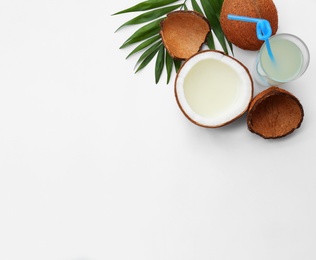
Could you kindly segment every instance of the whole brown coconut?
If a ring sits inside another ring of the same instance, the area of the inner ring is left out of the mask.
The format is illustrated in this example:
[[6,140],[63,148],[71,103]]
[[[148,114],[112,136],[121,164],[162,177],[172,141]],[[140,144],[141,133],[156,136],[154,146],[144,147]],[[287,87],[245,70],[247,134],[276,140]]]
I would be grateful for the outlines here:
[[248,109],[247,121],[248,129],[252,132],[261,136],[266,139],[278,138],[283,137],[291,133],[301,125],[304,115],[303,107],[297,98],[289,92],[283,89],[276,87],[271,87],[263,91],[253,98]]
[[185,60],[198,52],[201,48],[206,39],[207,36],[210,31],[210,26],[207,19],[199,13],[194,11],[182,11],[176,11],[169,13],[165,19],[161,23],[161,29],[160,33],[162,38],[162,40],[166,49],[173,58],[178,59]]
[[223,31],[227,39],[232,43],[238,47],[242,49],[249,50],[259,50],[261,46],[264,42],[258,39],[256,33],[256,24],[254,23],[231,20],[228,19],[227,16],[229,14],[265,19],[269,21],[272,29],[272,35],[276,34],[278,27],[278,15],[276,7],[272,0],[224,0],[220,16],[220,23]]

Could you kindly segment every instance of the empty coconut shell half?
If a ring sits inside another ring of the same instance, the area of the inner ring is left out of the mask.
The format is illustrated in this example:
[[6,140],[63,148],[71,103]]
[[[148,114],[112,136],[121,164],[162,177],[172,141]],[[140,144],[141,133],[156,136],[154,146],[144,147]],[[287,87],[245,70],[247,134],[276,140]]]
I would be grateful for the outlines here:
[[191,56],[199,51],[206,40],[207,35],[210,31],[210,26],[207,19],[199,13],[194,11],[185,11],[182,10],[169,13],[165,19],[161,23],[161,27],[160,34],[162,38],[163,43],[170,56],[176,59],[186,60]]
[[278,27],[278,13],[275,5],[273,1],[271,0],[224,0],[221,11],[220,18],[220,23],[223,31],[227,39],[232,43],[238,47],[242,49],[249,50],[259,50],[262,45],[265,41],[258,40],[256,32],[256,23],[245,22],[241,21],[229,20],[227,17],[228,14],[257,18],[269,20],[272,31],[272,35],[276,34]]
[[283,89],[276,87],[270,87],[254,97],[249,106],[247,120],[248,129],[252,132],[266,139],[274,139],[286,136],[301,126],[304,115],[304,110],[299,100],[291,93]]

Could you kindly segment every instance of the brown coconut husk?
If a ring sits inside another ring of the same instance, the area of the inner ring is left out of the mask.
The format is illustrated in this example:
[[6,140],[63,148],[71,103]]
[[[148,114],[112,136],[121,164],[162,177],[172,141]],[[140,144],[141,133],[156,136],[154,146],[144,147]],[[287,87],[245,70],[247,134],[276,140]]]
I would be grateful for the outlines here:
[[203,44],[206,40],[206,38],[211,29],[207,19],[199,13],[194,11],[185,11],[181,10],[169,13],[165,19],[161,23],[161,29],[160,33],[162,38],[163,43],[170,56],[176,59],[186,60],[187,59],[198,52],[201,48]]
[[303,120],[304,114],[303,108],[299,100],[291,93],[283,89],[276,87],[270,87],[257,95],[256,95],[250,103],[248,110],[247,121],[248,129],[252,132],[261,136],[266,139],[273,139],[286,136],[298,128],[299,128]]
[[272,35],[276,34],[278,27],[278,15],[276,7],[272,0],[224,0],[220,16],[220,23],[223,31],[227,39],[232,43],[238,47],[242,49],[249,50],[259,50],[262,45],[265,41],[258,40],[256,33],[256,24],[254,23],[231,20],[228,19],[227,16],[229,14],[265,19],[269,21],[272,29]]

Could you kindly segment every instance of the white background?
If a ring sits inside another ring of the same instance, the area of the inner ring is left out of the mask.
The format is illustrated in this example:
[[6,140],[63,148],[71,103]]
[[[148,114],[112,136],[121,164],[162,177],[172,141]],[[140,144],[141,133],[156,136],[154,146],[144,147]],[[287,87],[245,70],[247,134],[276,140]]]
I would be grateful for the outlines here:
[[[316,170],[315,161],[316,134],[315,35],[314,37],[316,0],[274,0],[279,12],[279,32],[293,33],[303,39],[309,47],[311,55],[310,67],[300,79],[283,86],[300,99],[306,114],[301,127],[288,137],[277,140],[266,140],[248,131],[244,116],[228,126],[216,129],[208,129],[197,127],[186,119],[176,105],[173,90],[173,79],[167,86],[165,74],[157,86],[154,81],[154,64],[134,75],[134,67],[138,56],[125,59],[131,48],[120,50],[119,47],[137,27],[133,27],[114,32],[120,25],[136,15],[110,16],[114,13],[140,2],[136,0],[117,1],[97,0],[1,0],[0,5],[0,260],[207,260],[297,260],[316,260]],[[235,57],[251,68],[256,53],[235,49]],[[255,94],[264,89],[255,85]]]

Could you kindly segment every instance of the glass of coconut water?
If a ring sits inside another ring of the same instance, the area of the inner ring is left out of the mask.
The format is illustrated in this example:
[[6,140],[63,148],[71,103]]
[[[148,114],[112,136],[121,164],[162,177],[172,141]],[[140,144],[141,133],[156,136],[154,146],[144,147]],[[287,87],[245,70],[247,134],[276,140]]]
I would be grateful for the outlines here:
[[273,54],[273,58],[272,60],[265,42],[260,49],[256,59],[254,78],[260,84],[266,86],[277,86],[294,80],[300,77],[306,70],[309,64],[310,56],[308,48],[302,40],[296,36],[291,34],[281,33],[283,34],[277,34],[269,38],[270,47]]

